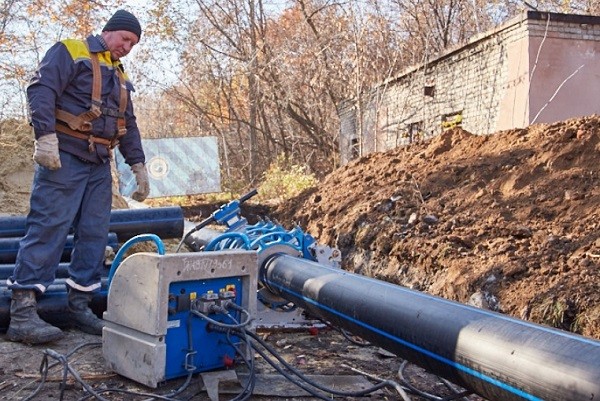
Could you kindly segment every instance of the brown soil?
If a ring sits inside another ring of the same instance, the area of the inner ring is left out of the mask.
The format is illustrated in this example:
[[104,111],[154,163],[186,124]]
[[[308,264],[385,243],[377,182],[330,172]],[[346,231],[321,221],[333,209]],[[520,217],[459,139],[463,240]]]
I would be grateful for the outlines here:
[[470,301],[513,316],[571,331],[600,339],[600,116],[591,116],[548,125],[540,125],[483,136],[474,135],[459,128],[448,131],[430,141],[360,158],[330,174],[319,186],[282,205],[276,215],[284,225],[296,222],[323,243],[337,247],[342,251],[345,269],[465,303]]
[[[487,136],[476,136],[457,127],[430,141],[357,159],[327,176],[319,186],[271,210],[270,215],[287,227],[297,223],[316,238],[319,243],[338,247],[342,252],[345,269],[462,302],[468,302],[517,317],[600,338],[600,211],[600,116],[592,116],[549,125],[535,125],[526,129],[506,131]],[[401,359],[385,354],[376,347],[359,347],[333,330],[321,330],[317,336],[305,333],[271,333],[267,341],[297,367],[313,374],[357,374],[345,365],[379,377],[396,380]],[[8,141],[3,135],[0,139],[0,199],[3,214],[26,214],[32,171],[30,138]],[[39,368],[45,346],[33,347],[5,341],[0,334],[0,400],[18,400],[30,394],[38,383]],[[86,350],[73,360],[74,366],[94,388],[115,387],[137,391],[151,391],[103,368],[100,348]],[[441,396],[445,391],[439,380],[411,365],[408,376],[422,389]],[[48,347],[62,354],[81,344],[101,339],[69,330],[67,338]],[[54,399],[60,396],[61,373],[57,369],[36,399]],[[218,206],[197,204],[186,209],[186,217],[204,218]],[[199,380],[195,380],[182,399],[208,400]],[[268,212],[268,208],[248,202],[243,209],[250,221]],[[80,399],[85,393],[70,377],[64,400]],[[375,400],[401,399],[392,391],[386,390],[371,398]],[[312,399],[291,397],[252,397],[257,400]],[[174,380],[160,390],[176,389],[183,380]],[[114,200],[115,207],[126,207],[118,196]],[[271,369],[260,363],[261,373],[272,373]],[[475,395],[467,400],[480,400]]]

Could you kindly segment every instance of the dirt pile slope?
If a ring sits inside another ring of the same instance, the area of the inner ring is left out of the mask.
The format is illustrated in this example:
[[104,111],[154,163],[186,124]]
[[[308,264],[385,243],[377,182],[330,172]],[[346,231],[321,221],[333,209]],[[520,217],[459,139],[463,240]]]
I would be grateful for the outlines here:
[[[32,179],[34,172],[34,164],[32,159],[33,149],[33,133],[29,134],[29,130],[18,127],[6,127],[2,126],[0,129],[0,178],[0,203],[1,205],[0,214],[23,214],[27,212]],[[27,131],[27,135],[22,133]]]
[[592,116],[548,125],[535,125],[525,129],[505,131],[487,136],[478,136],[457,128],[427,142],[363,157],[352,162],[329,175],[320,186],[283,205],[275,214],[282,224],[298,223],[322,243],[341,248],[345,269],[462,302],[469,302],[518,317],[599,338],[600,331],[600,116]]

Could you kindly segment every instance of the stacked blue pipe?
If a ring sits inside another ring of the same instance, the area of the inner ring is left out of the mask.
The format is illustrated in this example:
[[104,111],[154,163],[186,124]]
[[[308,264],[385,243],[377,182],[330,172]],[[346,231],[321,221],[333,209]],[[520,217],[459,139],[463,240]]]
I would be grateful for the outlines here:
[[[0,238],[0,263],[5,264],[10,264],[14,265],[19,248],[19,242],[21,238],[15,237],[9,238]],[[70,259],[71,253],[73,249],[74,239],[73,235],[69,235],[61,256],[61,262],[68,262]],[[116,233],[108,233],[108,246],[116,250],[118,247],[118,239]],[[7,277],[3,275],[5,269],[0,269],[0,278]]]
[[[5,278],[9,277],[12,273],[15,267],[14,263],[5,263],[0,265],[0,278]],[[68,270],[69,262],[61,262],[58,267],[56,274],[56,278],[68,278]],[[0,283],[0,287],[3,285]]]
[[[137,235],[145,233],[152,233],[157,235],[162,238],[181,238],[184,227],[184,221],[183,212],[180,207],[161,207],[157,208],[123,209],[112,210],[111,214],[110,225],[109,231],[114,233],[118,236],[118,241],[122,243]],[[2,216],[0,219],[0,238],[17,238],[21,237],[25,234],[26,220],[26,216]]]
[[[109,245],[117,252],[120,245],[141,234],[152,233],[163,239],[182,238],[184,228],[184,218],[182,209],[178,207],[161,207],[159,208],[122,209],[112,211],[108,239]],[[0,221],[0,331],[6,330],[9,324],[10,308],[10,292],[6,287],[6,280],[13,272],[20,239],[25,233],[26,221],[26,216],[1,216]],[[73,244],[73,237],[69,235],[57,272],[55,281],[38,300],[38,309],[41,317],[58,326],[63,327],[68,324],[65,312],[67,308],[65,280],[68,276],[68,265]],[[106,284],[110,266],[103,271],[104,281],[103,290],[94,296],[91,306],[93,311],[99,316],[106,310]]]

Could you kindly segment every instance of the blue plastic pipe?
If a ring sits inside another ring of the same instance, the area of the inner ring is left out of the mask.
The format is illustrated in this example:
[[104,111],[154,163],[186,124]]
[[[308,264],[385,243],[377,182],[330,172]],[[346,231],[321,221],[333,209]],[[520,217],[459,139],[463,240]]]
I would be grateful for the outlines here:
[[[9,263],[5,264],[0,264],[0,284],[13,273],[15,267],[14,263]],[[56,278],[68,278],[68,269],[69,263],[60,263],[56,272]]]

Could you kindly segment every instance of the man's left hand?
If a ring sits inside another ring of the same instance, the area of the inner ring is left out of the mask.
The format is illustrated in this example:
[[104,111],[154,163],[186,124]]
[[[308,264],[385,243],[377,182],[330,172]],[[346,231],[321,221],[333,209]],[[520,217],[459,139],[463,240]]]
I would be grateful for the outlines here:
[[136,179],[137,187],[136,191],[131,195],[132,199],[140,202],[144,201],[147,197],[150,191],[149,184],[148,174],[145,165],[142,163],[137,163],[133,165],[132,164],[131,169]]

